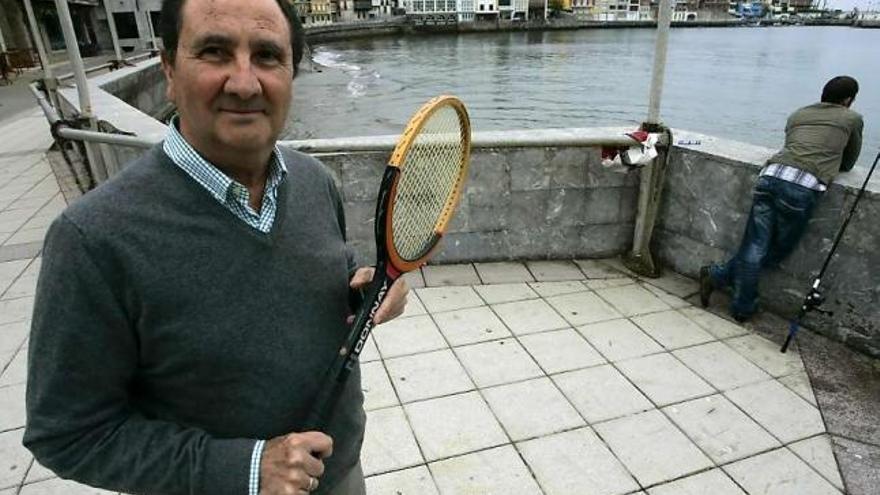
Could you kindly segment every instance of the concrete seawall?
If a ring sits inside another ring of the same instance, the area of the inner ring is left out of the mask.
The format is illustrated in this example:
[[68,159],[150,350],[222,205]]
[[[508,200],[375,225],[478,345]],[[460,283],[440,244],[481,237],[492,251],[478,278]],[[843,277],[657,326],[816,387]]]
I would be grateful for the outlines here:
[[[409,34],[442,33],[462,33],[504,31],[535,31],[558,30],[596,29],[656,28],[656,21],[650,20],[626,21],[598,21],[567,18],[544,20],[517,21],[503,20],[460,23],[426,23],[416,18],[402,16],[386,20],[331,24],[318,26],[308,26],[306,30],[308,43],[315,43],[335,41],[354,38]],[[756,25],[756,20],[728,19],[711,19],[673,22],[672,27],[679,28],[736,27],[773,27],[775,22],[761,21],[760,25]],[[880,27],[880,21],[854,21],[850,19],[804,19],[801,24],[809,26],[841,26]],[[776,24],[792,24],[787,21],[775,21]]]
[[[603,257],[622,253],[630,249],[638,192],[638,171],[616,172],[602,167],[598,149],[569,146],[516,147],[516,142],[536,133],[565,138],[573,134],[621,136],[625,128],[511,131],[504,134],[513,147],[474,149],[469,182],[459,213],[434,263]],[[674,270],[694,277],[702,263],[727,258],[737,247],[750,206],[751,189],[760,166],[774,150],[676,129],[676,140],[700,141],[700,145],[673,148],[653,247],[662,262]],[[880,192],[876,184],[866,193],[823,283],[833,317],[811,315],[806,324],[866,354],[880,357],[880,251],[880,223],[871,220],[880,216]],[[859,171],[841,175],[824,196],[800,246],[782,266],[762,279],[762,306],[787,317],[796,311],[813,275],[818,271],[862,179]],[[95,114],[119,129],[158,143],[165,133],[162,124],[148,115],[161,105],[164,85],[156,75],[160,68],[155,60],[91,80]],[[345,202],[349,240],[365,262],[373,257],[372,221],[375,195],[388,152],[344,152],[320,156],[337,180]],[[143,149],[106,146],[103,153],[123,163],[141,153]],[[77,108],[75,89],[64,89],[60,95],[69,109]]]

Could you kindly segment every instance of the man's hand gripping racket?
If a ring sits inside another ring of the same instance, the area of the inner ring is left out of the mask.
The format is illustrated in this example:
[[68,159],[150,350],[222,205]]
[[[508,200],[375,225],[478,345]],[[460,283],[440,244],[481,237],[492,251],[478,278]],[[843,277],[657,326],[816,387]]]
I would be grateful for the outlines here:
[[471,135],[469,118],[462,102],[454,96],[439,96],[424,104],[410,120],[396,146],[382,178],[376,207],[375,226],[377,261],[375,274],[365,293],[363,303],[356,315],[352,327],[325,376],[323,385],[306,421],[304,431],[322,430],[331,413],[372,329],[374,317],[392,284],[405,273],[423,265],[437,246],[452,218],[466,179],[470,154]]

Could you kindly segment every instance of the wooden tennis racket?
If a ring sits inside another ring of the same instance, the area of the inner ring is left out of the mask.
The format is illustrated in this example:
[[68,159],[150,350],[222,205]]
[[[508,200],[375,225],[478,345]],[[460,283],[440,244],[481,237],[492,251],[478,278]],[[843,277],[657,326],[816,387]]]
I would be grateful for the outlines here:
[[373,327],[373,318],[392,284],[405,273],[421,266],[428,260],[448,227],[466,180],[470,154],[471,134],[469,118],[463,103],[455,96],[438,96],[423,105],[409,121],[391,156],[380,185],[375,216],[375,229],[377,260],[375,275],[365,292],[364,299],[355,317],[352,327],[325,376],[323,385],[307,418],[304,431],[321,430],[329,417]]

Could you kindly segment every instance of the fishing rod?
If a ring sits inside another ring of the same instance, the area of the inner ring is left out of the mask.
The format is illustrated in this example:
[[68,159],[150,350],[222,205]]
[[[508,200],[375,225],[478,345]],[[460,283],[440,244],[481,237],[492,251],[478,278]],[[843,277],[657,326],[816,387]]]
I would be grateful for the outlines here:
[[832,317],[833,312],[819,308],[825,300],[819,289],[824,274],[853,215],[860,200],[863,195],[880,158],[880,153],[878,153],[865,179],[863,184],[856,197],[839,231],[819,273],[814,280],[810,289],[806,295],[797,316],[790,321],[789,332],[780,352],[785,353],[798,332],[803,319],[808,312],[815,311]]

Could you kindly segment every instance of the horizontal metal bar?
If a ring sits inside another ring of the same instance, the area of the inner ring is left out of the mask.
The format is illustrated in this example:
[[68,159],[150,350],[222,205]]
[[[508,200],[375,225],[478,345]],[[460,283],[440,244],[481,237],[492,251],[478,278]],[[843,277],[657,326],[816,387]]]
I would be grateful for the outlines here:
[[57,135],[65,139],[88,142],[109,144],[144,149],[148,149],[158,143],[158,141],[153,141],[135,136],[82,130],[66,127],[58,130]]
[[[508,148],[565,146],[570,147],[592,147],[601,146],[624,147],[633,145],[636,141],[622,133],[616,134],[588,129],[545,129],[530,131],[490,131],[474,134],[472,148]],[[280,141],[281,145],[309,153],[329,153],[391,151],[397,143],[398,135],[288,141]],[[65,128],[58,131],[59,135],[66,139],[87,141],[148,149],[159,142],[138,137]]]
[[[611,131],[597,131],[593,129],[544,129],[525,131],[489,131],[473,133],[472,148],[505,148],[565,146],[572,147],[594,147],[599,146],[626,147],[637,142],[624,134],[623,130],[616,134]],[[396,146],[399,136],[395,135],[290,141],[284,141],[280,144],[305,152],[316,153],[391,151]]]
[[[113,62],[106,62],[96,66],[85,68],[86,75],[105,70],[109,70],[113,66]],[[124,62],[136,63],[142,59],[147,59],[153,56],[151,52],[146,52],[129,57],[124,59]],[[68,73],[58,77],[58,81],[75,78],[73,73]]]

